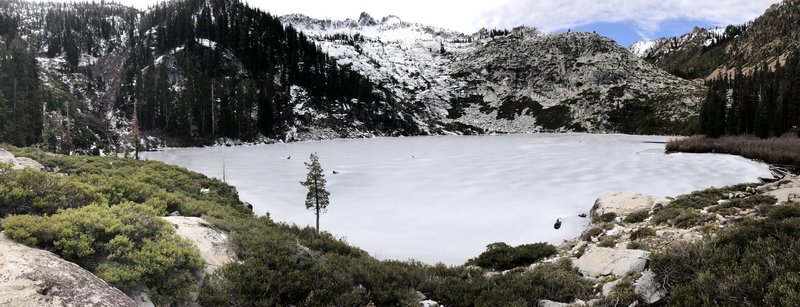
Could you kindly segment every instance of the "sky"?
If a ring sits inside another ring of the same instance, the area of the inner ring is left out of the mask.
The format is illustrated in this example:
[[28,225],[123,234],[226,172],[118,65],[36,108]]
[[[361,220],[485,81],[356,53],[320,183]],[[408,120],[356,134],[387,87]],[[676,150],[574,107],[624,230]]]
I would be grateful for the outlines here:
[[[393,14],[404,20],[469,33],[473,33],[482,28],[511,28],[522,25],[535,27],[545,32],[576,31],[594,31],[611,38],[627,47],[635,41],[680,35],[691,31],[695,26],[710,27],[744,23],[757,17],[778,0],[559,0],[403,0],[399,1],[361,0],[245,0],[249,4],[277,15],[300,13],[316,18],[344,19],[348,18],[357,19],[361,12],[366,12],[377,18]],[[115,0],[142,9],[162,0]]]

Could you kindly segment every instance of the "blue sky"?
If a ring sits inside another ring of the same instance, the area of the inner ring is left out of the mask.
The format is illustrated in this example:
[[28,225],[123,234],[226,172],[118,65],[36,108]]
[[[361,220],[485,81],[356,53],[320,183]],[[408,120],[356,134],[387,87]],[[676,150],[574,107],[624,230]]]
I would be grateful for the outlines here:
[[[599,34],[613,39],[623,46],[627,47],[634,43],[643,39],[642,35],[636,32],[638,29],[636,25],[630,22],[621,22],[611,23],[599,22],[581,26],[567,30],[590,32],[596,31]],[[680,19],[666,21],[661,24],[658,30],[649,35],[650,39],[665,37],[679,36],[689,32],[696,26],[710,28],[717,26],[711,22],[703,20],[697,20]]]
[[[522,25],[535,27],[546,32],[556,32],[570,30],[595,31],[616,40],[625,47],[638,40],[673,36],[690,32],[694,26],[710,27],[744,23],[757,17],[778,0],[487,0],[405,0],[401,1],[363,0],[293,0],[287,1],[265,0],[243,0],[249,4],[277,15],[300,13],[313,17],[334,19],[357,18],[361,12],[367,12],[376,17],[396,15],[405,20],[473,34],[481,28],[511,28]],[[116,0],[142,9],[164,0]],[[78,1],[74,0],[54,0],[59,1]]]

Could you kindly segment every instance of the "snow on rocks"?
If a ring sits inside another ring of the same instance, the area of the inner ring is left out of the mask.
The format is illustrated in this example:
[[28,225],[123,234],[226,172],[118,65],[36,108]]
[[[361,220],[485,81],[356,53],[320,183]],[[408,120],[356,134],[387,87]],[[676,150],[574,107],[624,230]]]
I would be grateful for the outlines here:
[[0,305],[5,306],[136,306],[135,302],[123,293],[74,263],[68,262],[49,252],[29,247],[13,242],[0,232]]
[[32,159],[25,157],[16,157],[12,154],[4,149],[0,149],[0,163],[10,164],[14,170],[30,169],[39,170],[44,170],[44,166],[38,162]]
[[594,218],[607,213],[615,213],[619,216],[624,216],[639,211],[646,210],[651,211],[656,201],[654,197],[634,193],[624,192],[609,192],[601,196],[596,201],[590,212],[591,217]]
[[611,275],[620,276],[620,277],[643,271],[647,263],[650,253],[646,251],[638,250],[616,249],[592,246],[573,264],[578,268],[579,272],[585,276],[598,277]]

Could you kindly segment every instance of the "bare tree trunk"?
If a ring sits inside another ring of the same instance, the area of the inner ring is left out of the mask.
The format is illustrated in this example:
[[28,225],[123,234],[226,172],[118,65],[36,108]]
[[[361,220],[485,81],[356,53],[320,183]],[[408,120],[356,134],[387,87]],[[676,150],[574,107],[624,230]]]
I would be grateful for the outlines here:
[[319,232],[319,221],[320,209],[319,200],[318,189],[317,178],[315,175],[314,180],[315,194],[316,214],[316,230],[318,234]]

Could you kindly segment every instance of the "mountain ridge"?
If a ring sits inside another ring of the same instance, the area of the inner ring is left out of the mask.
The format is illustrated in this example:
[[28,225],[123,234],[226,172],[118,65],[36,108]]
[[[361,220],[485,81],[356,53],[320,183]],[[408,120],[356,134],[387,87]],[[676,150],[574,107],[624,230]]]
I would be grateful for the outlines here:
[[[50,149],[66,153],[78,149],[95,153],[121,153],[168,145],[205,145],[224,139],[261,142],[374,136],[569,131],[682,134],[690,131],[703,84],[677,79],[630,55],[613,41],[587,33],[545,34],[527,26],[509,30],[482,30],[471,35],[405,21],[393,14],[377,19],[364,12],[357,19],[319,20],[300,14],[276,17],[235,0],[187,0],[166,2],[142,11],[118,5],[92,4],[45,4],[15,0],[0,6],[0,10],[22,23],[20,35],[36,58],[51,89],[71,103],[46,104],[49,109],[61,109],[44,129]],[[519,53],[538,60],[528,63],[511,55]],[[71,140],[75,129],[83,130],[80,142]],[[504,48],[497,48],[497,42],[509,42]],[[553,48],[556,41],[568,47]],[[503,92],[491,93],[490,86]]]

